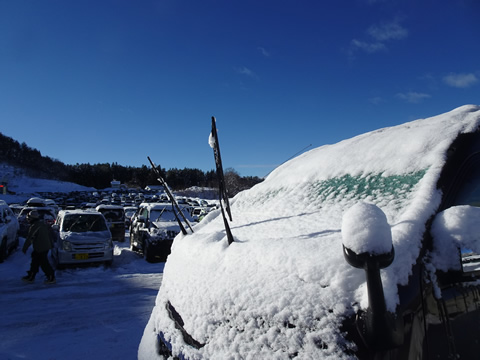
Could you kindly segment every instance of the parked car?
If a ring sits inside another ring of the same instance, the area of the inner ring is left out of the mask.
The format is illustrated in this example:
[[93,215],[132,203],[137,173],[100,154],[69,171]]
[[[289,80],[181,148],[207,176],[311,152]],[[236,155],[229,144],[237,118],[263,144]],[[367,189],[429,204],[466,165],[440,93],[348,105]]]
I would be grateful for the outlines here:
[[26,205],[32,207],[42,207],[47,206],[47,203],[45,199],[37,197],[33,197],[28,200],[27,199]]
[[19,215],[21,211],[24,207],[24,205],[18,204],[9,204],[10,209],[11,209],[17,218],[18,218]]
[[[170,253],[170,250],[174,239],[181,230],[176,217],[178,214],[176,216],[170,203],[141,203],[137,212],[132,219],[132,223],[130,229],[130,243],[132,251],[141,251],[144,255],[145,259],[150,262],[161,261],[166,261],[167,257]],[[183,213],[189,222],[192,220],[188,211],[184,209]]]
[[478,260],[480,252],[480,113],[480,105],[459,108],[445,114],[367,133],[335,144],[319,147],[292,159],[276,169],[260,184],[235,196],[231,202],[233,243],[228,244],[221,210],[214,210],[197,225],[195,233],[177,238],[165,267],[162,282],[152,314],[143,334],[138,353],[140,359],[166,358],[205,359],[477,359],[480,352],[480,264]]
[[25,206],[21,211],[18,217],[19,227],[19,236],[26,237],[28,233],[29,224],[26,218],[28,213],[33,210],[35,210],[39,213],[40,217],[44,220],[46,224],[50,226],[54,224],[56,218],[56,214],[55,209],[45,206],[41,207],[33,206]]
[[17,248],[19,243],[18,234],[19,226],[18,221],[15,215],[6,202],[0,199],[0,262],[3,262],[8,256],[12,252]]
[[53,228],[55,235],[55,240],[52,255],[55,261],[57,268],[62,268],[66,265],[73,265],[85,263],[95,263],[102,262],[107,265],[111,265],[113,261],[113,246],[111,233],[105,218],[100,212],[88,210],[61,210],[58,215],[56,222]]
[[138,207],[136,206],[124,206],[125,216],[125,228],[128,229],[130,228],[131,222],[132,217],[134,216],[138,209]]
[[109,226],[110,230],[112,234],[112,238],[114,241],[118,241],[122,242],[125,241],[125,214],[124,207],[120,205],[109,205],[103,204],[96,207],[96,211],[101,212],[105,217]]

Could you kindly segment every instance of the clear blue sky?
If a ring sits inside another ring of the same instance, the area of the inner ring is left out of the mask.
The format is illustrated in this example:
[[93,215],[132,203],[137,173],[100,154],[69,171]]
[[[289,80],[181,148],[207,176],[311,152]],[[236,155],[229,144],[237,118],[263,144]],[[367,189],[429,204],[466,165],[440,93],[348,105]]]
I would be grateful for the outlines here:
[[310,144],[314,147],[337,142],[364,132],[442,113],[465,104],[480,104],[480,2],[473,0],[347,0],[324,1],[280,0],[75,0],[0,0],[0,132],[41,151],[45,155],[68,163],[116,163],[127,166],[148,165],[147,155],[164,168],[198,168],[205,171],[214,169],[213,150],[207,145],[212,115],[216,117],[224,168],[233,168],[242,175],[262,176]]

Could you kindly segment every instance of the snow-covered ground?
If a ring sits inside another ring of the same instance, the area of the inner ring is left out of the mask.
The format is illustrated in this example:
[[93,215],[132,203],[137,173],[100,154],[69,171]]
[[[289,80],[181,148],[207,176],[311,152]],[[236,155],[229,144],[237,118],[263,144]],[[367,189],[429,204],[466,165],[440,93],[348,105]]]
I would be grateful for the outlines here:
[[[156,296],[162,280],[164,263],[147,263],[139,254],[129,251],[128,231],[125,243],[115,242],[113,265],[109,269],[102,266],[87,266],[56,271],[57,284],[45,285],[42,271],[38,272],[36,282],[30,285],[20,280],[29,268],[31,249],[24,255],[20,250],[25,240],[20,237],[20,245],[17,251],[10,255],[5,262],[0,264],[0,359],[70,360],[81,359],[136,359],[139,343],[155,302]],[[31,178],[22,174],[19,170],[4,164],[0,164],[0,177],[6,176],[10,184],[9,188],[16,195],[6,195],[0,194],[0,198],[8,203],[21,203],[41,192],[63,192],[95,190],[72,183]]]
[[9,204],[16,203],[23,203],[30,198],[35,196],[39,192],[46,192],[67,193],[75,191],[96,191],[96,188],[87,187],[73,183],[54,180],[33,178],[28,176],[20,169],[4,163],[0,163],[0,181],[3,183],[8,183],[8,189],[12,194],[5,194],[0,193],[0,199],[5,201]]
[[[124,243],[116,243],[113,267],[98,266],[71,268],[56,272],[57,284],[45,285],[42,271],[38,272],[36,282],[30,285],[20,280],[29,268],[31,247],[25,255],[19,250],[12,254],[0,267],[0,359],[70,360],[121,359],[136,359],[138,348],[145,326],[149,319],[162,278],[164,263],[149,264],[139,255],[130,251],[128,240]],[[20,249],[24,241],[21,237]]]

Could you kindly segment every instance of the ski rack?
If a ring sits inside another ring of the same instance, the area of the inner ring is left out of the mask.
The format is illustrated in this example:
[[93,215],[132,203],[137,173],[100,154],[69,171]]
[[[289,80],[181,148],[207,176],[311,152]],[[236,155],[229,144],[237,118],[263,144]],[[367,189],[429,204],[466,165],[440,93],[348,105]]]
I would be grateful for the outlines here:
[[[231,231],[226,217],[224,212],[226,211],[229,217],[230,221],[233,221],[227,193],[226,189],[224,176],[221,158],[218,138],[216,126],[216,119],[212,115],[212,124],[211,137],[213,137],[214,144],[213,145],[209,142],[211,147],[213,148],[216,166],[216,170],[219,183],[219,197],[221,210],[227,235],[228,245],[234,242],[234,239]],[[223,204],[225,202],[225,210]]]
[[164,188],[167,195],[170,199],[173,207],[173,211],[178,222],[181,230],[184,235],[188,234],[185,228],[177,214],[177,212],[179,213],[193,234],[193,229],[183,213],[180,208],[168,186],[168,185],[161,175],[160,172],[148,155],[147,157],[154,171],[158,177],[157,179],[161,184]]

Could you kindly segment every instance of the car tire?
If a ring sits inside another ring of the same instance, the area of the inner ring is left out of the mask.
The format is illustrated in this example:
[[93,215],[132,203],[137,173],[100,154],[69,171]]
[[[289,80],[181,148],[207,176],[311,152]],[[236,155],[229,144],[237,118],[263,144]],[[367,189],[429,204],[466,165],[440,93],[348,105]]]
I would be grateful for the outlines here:
[[150,247],[148,243],[144,243],[143,251],[144,257],[147,262],[151,263],[155,262],[155,260],[152,255],[152,253]]
[[0,263],[3,263],[7,256],[7,243],[6,238],[3,238],[1,243],[0,246]]
[[55,253],[52,251],[51,256],[52,257],[54,261],[55,267],[58,270],[63,270],[65,269],[65,265],[60,263],[59,260],[58,252],[57,251],[56,256],[52,255]]
[[18,248],[19,244],[19,236],[17,232],[13,246],[11,250],[11,251],[15,251]]

